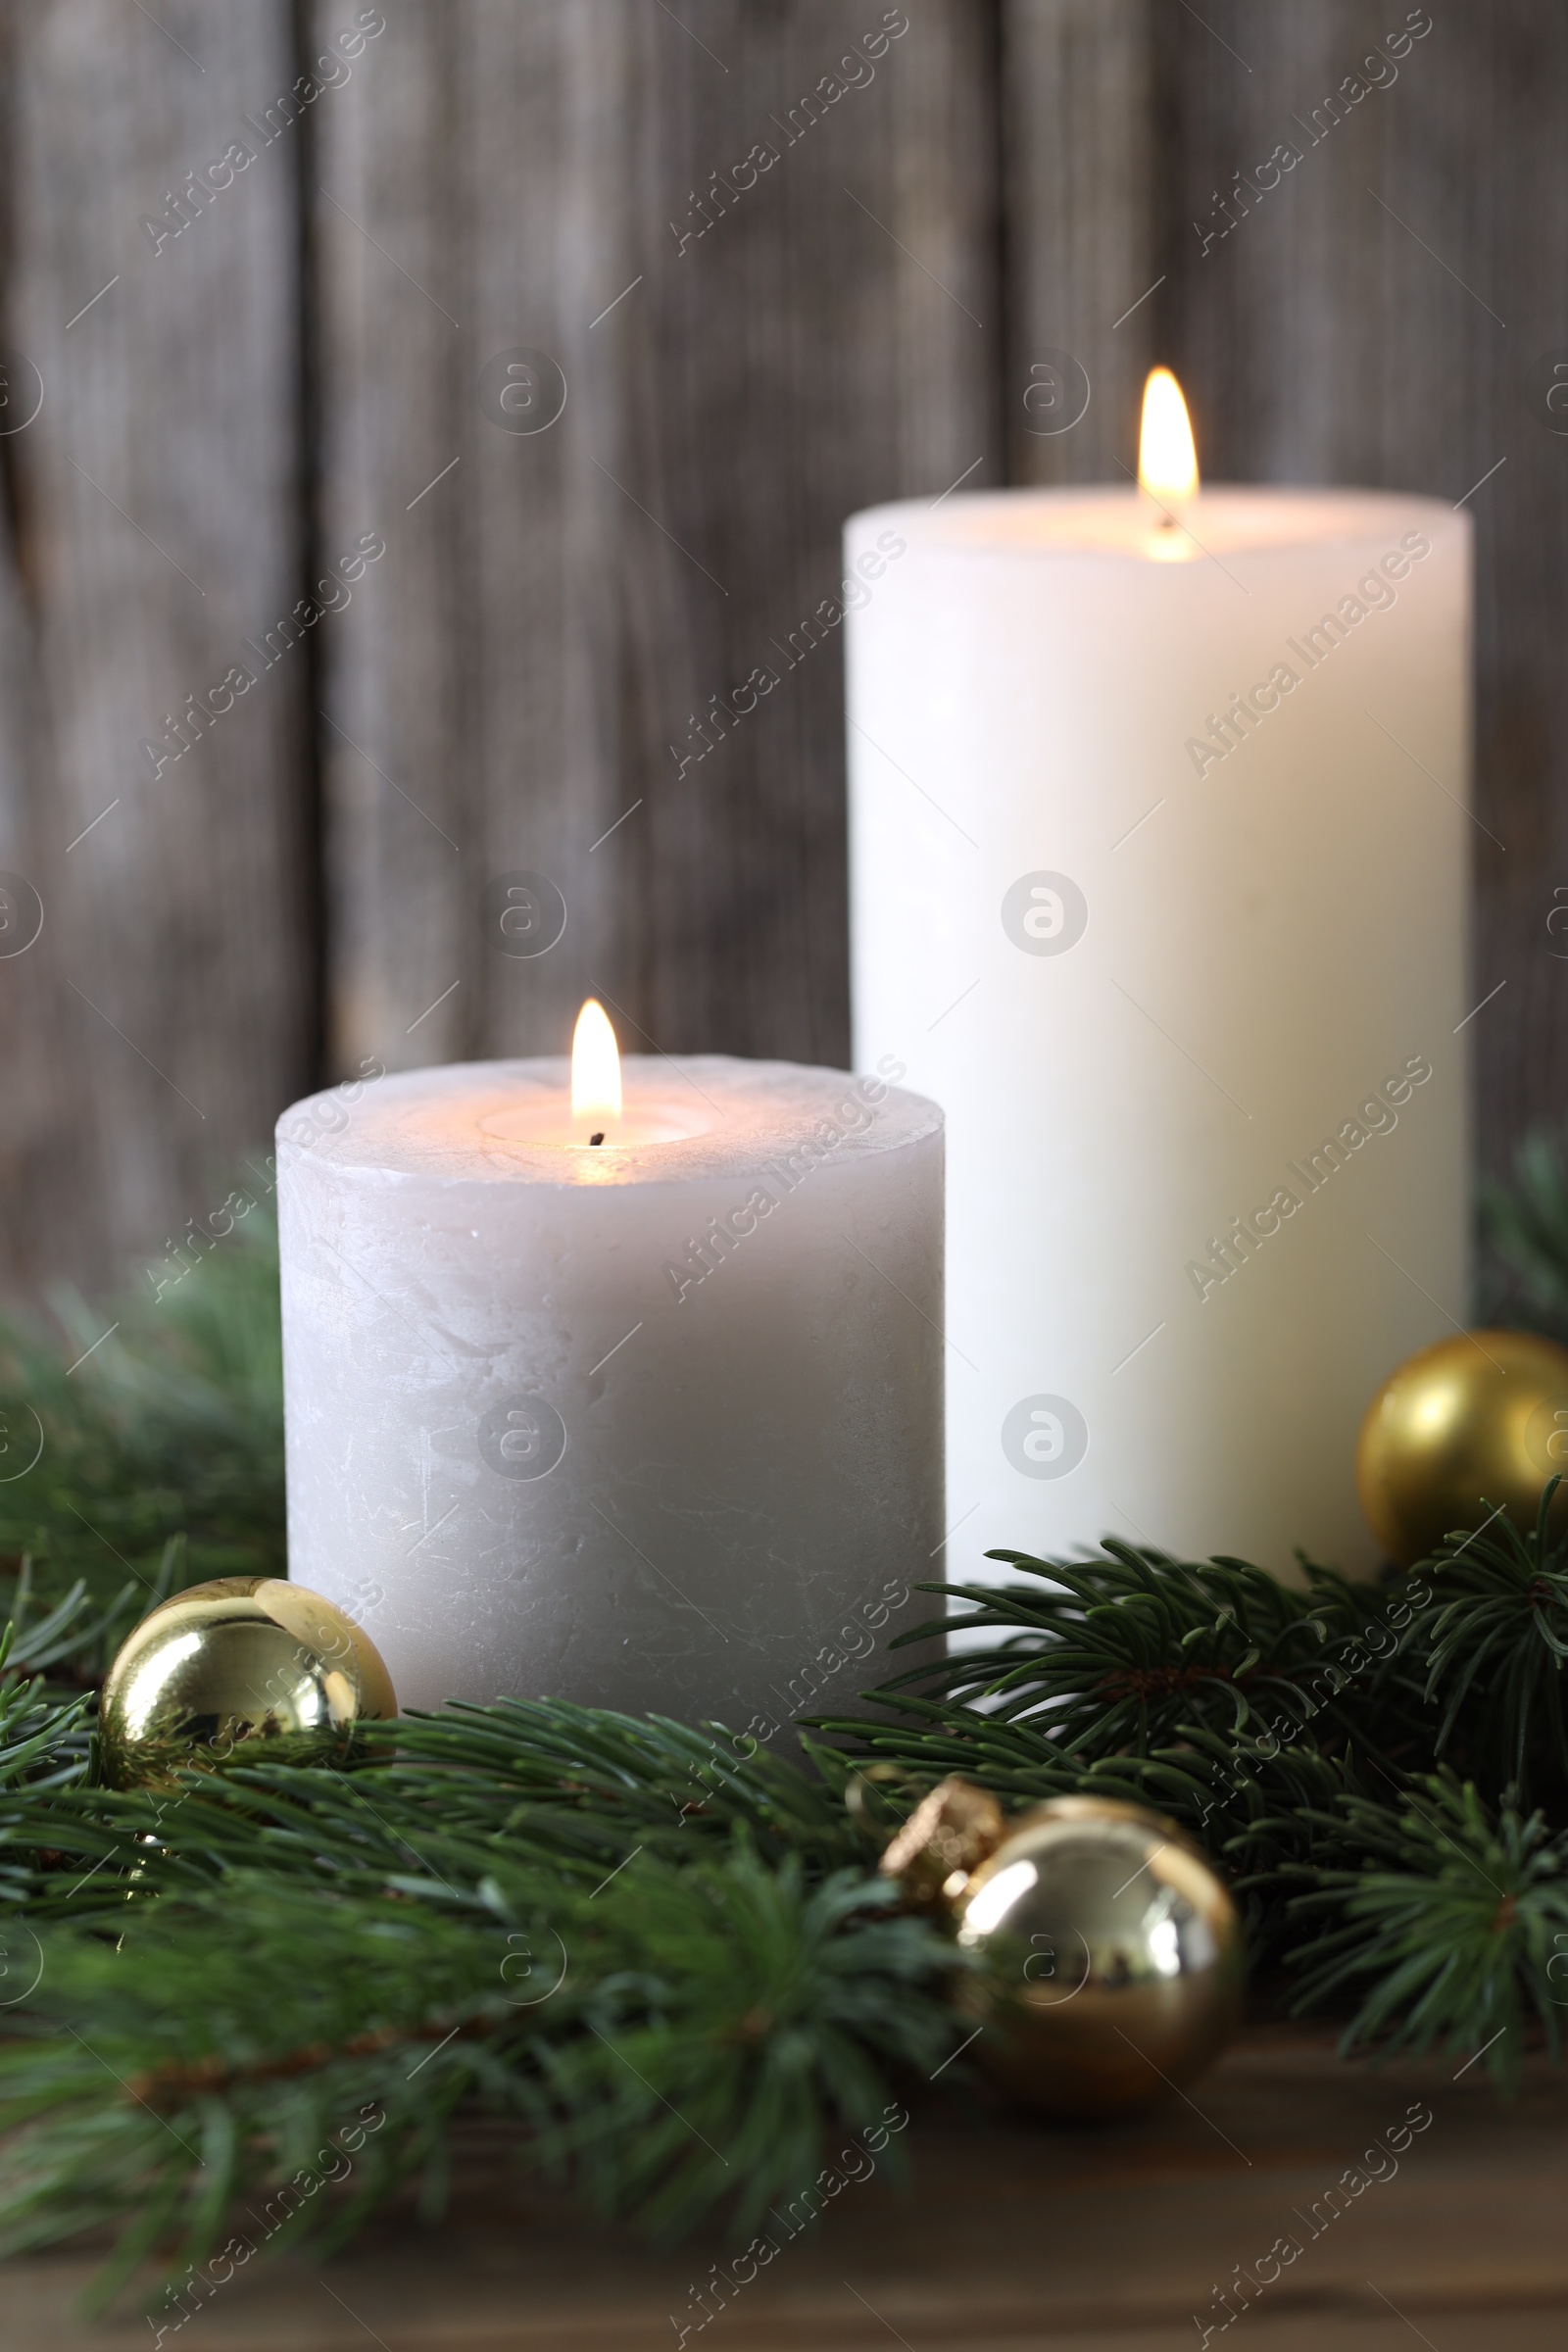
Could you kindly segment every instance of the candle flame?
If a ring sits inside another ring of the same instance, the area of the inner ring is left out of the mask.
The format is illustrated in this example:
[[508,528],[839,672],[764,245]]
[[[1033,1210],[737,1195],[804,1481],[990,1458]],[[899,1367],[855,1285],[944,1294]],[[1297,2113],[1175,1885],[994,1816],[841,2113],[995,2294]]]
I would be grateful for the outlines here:
[[1142,489],[1175,518],[1199,490],[1199,470],[1189,416],[1179,384],[1170,370],[1160,366],[1149,374],[1144,395],[1140,440],[1139,482]]
[[608,1131],[621,1117],[622,1098],[619,1054],[612,1024],[599,1002],[591,998],[582,1006],[574,1030],[571,1062],[571,1111],[574,1125],[585,1122]]

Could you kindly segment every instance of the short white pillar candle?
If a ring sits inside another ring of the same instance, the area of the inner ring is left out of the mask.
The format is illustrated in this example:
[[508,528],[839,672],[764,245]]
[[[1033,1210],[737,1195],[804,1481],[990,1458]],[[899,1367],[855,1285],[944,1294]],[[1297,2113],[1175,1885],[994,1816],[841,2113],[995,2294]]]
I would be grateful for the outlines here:
[[573,1107],[564,1060],[477,1063],[392,1076],[295,1104],[278,1125],[291,1573],[366,1622],[408,1707],[507,1693],[717,1720],[758,1739],[799,1711],[843,1704],[884,1671],[866,1662],[891,1629],[930,1613],[909,1585],[938,1570],[942,1535],[942,1117],[934,1105],[873,1077],[719,1057],[627,1059],[622,1106]]

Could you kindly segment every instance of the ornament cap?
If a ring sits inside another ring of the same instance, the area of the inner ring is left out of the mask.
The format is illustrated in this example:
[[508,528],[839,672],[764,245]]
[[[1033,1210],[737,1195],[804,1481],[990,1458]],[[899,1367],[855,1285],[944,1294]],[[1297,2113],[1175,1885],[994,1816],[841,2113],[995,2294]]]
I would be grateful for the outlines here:
[[952,1776],[930,1792],[885,1848],[879,1867],[883,1874],[900,1882],[910,1900],[933,1905],[960,1894],[971,1873],[993,1852],[1006,1833],[1006,1819],[999,1800],[989,1791],[957,1776]]

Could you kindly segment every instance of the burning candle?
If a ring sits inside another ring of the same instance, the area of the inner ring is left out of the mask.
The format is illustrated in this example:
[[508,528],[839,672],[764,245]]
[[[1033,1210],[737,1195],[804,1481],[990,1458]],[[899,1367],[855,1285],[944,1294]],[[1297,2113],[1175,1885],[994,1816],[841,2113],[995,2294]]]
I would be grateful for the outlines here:
[[932,1104],[896,1088],[896,1060],[871,1077],[720,1057],[619,1059],[610,1019],[592,1001],[579,1016],[571,1059],[461,1065],[388,1077],[297,1103],[277,1127],[291,1572],[368,1625],[406,1706],[509,1693],[724,1721],[741,1740],[769,1738],[797,1712],[845,1703],[873,1678],[864,1661],[892,1628],[925,1613],[907,1588],[930,1567],[942,1541],[942,1119]]
[[[868,590],[848,622],[854,1000],[858,1054],[897,1054],[949,1117],[949,1503],[965,1577],[988,1547],[1068,1551],[1108,1533],[1192,1553],[1238,1551],[1288,1571],[1296,1545],[1359,1569],[1372,1561],[1351,1480],[1356,1424],[1384,1376],[1467,1310],[1466,1053],[1488,979],[1468,980],[1469,517],[1428,499],[1337,490],[1201,488],[1180,388],[1158,369],[1146,396],[1140,487],[976,494],[872,511],[847,526],[847,567]],[[893,526],[908,543],[896,569],[879,563],[875,535]]]

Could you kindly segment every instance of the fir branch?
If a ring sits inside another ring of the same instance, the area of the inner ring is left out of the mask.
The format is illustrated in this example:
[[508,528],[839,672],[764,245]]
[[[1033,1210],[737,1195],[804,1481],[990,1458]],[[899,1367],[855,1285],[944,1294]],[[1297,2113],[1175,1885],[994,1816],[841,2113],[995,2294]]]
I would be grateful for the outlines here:
[[[1146,1754],[1196,1721],[1239,1739],[1264,1732],[1282,1718],[1298,1729],[1317,1719],[1316,1741],[1369,1737],[1374,1719],[1398,1746],[1410,1740],[1409,1716],[1422,1695],[1396,1645],[1383,1660],[1362,1658],[1354,1675],[1336,1667],[1377,1620],[1384,1592],[1303,1560],[1307,1589],[1298,1592],[1249,1562],[1223,1557],[1198,1564],[1107,1538],[1099,1555],[1085,1561],[1049,1561],[1009,1550],[987,1554],[1036,1581],[1031,1585],[922,1587],[970,1604],[967,1614],[902,1635],[895,1647],[961,1628],[962,1641],[946,1659],[896,1676],[873,1695],[897,1709],[916,1690],[925,1702],[984,1711],[987,1721],[1026,1724],[1057,1753],[1090,1761],[1112,1753]],[[1004,1637],[985,1645],[974,1639],[982,1632]]]
[[[257,1199],[248,1215],[158,1298],[149,1288],[97,1313],[64,1291],[53,1300],[66,1345],[14,1318],[0,1321],[0,1439],[21,1463],[34,1443],[42,1448],[24,1475],[0,1485],[0,1565],[16,1575],[30,1556],[39,1585],[55,1595],[77,1580],[98,1602],[111,1598],[129,1578],[152,1606],[172,1538],[185,1540],[177,1561],[181,1582],[236,1573],[284,1574],[281,1368],[275,1232],[269,1205]],[[103,1671],[103,1654],[85,1653],[75,1663],[86,1674]]]
[[1550,1833],[1539,1813],[1525,1818],[1510,1806],[1494,1815],[1471,1787],[1436,1774],[1405,1794],[1396,1811],[1348,1798],[1339,1827],[1364,1848],[1358,1869],[1296,1865],[1292,1876],[1315,1882],[1290,1905],[1293,1915],[1305,1919],[1327,1913],[1336,1924],[1293,1953],[1293,1964],[1307,1971],[1300,2010],[1354,1992],[1359,2003],[1341,2042],[1346,2054],[1365,2044],[1475,2056],[1486,2050],[1489,2072],[1505,2091],[1516,2086],[1529,2020],[1539,2021],[1554,2058],[1562,2050],[1558,2011],[1568,1999],[1568,1839]]
[[275,1760],[270,1742],[237,1750],[220,1770],[182,1773],[172,1789],[122,1792],[74,1781],[24,1787],[0,1811],[0,1854],[24,1875],[37,1915],[122,1914],[127,1887],[144,1896],[196,1892],[233,1872],[272,1872],[344,1891],[370,1892],[389,1885],[435,1899],[472,1892],[501,1856],[525,1855],[590,1889],[637,1850],[676,1866],[742,1829],[770,1863],[796,1856],[813,1875],[874,1863],[878,1844],[852,1821],[829,1785],[710,1726],[705,1729],[549,1702],[500,1701],[363,1728],[357,1754],[343,1767]]
[[0,1904],[23,1906],[38,1894],[46,1877],[43,1857],[35,1848],[35,1834],[65,1791],[84,1788],[90,1780],[94,1746],[91,1694],[51,1690],[49,1677],[77,1662],[85,1648],[97,1653],[117,1640],[137,1615],[135,1588],[123,1588],[105,1610],[95,1610],[79,1584],[32,1622],[30,1583],[25,1569],[19,1585],[20,1612],[0,1633]]
[[1512,1783],[1528,1804],[1533,1786],[1561,1802],[1568,1793],[1568,1743],[1564,1743],[1563,1672],[1568,1655],[1568,1534],[1553,1540],[1547,1522],[1560,1478],[1554,1476],[1543,1491],[1535,1528],[1523,1536],[1506,1514],[1494,1515],[1475,1532],[1452,1535],[1419,1572],[1433,1587],[1433,1598],[1415,1622],[1410,1641],[1428,1656],[1425,1697],[1442,1707],[1434,1743],[1435,1755],[1456,1755],[1495,1795]]
[[105,2293],[175,2234],[172,2266],[202,2261],[247,2206],[272,2213],[285,2180],[317,2166],[345,2125],[384,2112],[369,2168],[316,2206],[308,2183],[276,2241],[312,2234],[333,2243],[415,2175],[438,2208],[450,2120],[472,2099],[522,2126],[522,2157],[662,2236],[721,2206],[741,2232],[814,2177],[825,2129],[864,2130],[888,2108],[899,2069],[931,2072],[960,2036],[946,1995],[956,1958],[949,1941],[915,1919],[887,1916],[894,1890],[858,1870],[837,1871],[812,1885],[796,1857],[770,1867],[740,1831],[678,1868],[645,1854],[597,1888],[499,1851],[478,1888],[334,1894],[273,1875],[238,1873],[194,1895],[122,1906],[118,1947],[88,1928],[44,1929],[41,1987],[0,2053],[0,2121],[12,2133],[0,2185],[0,2247],[11,2253],[117,2220],[122,2232]]

